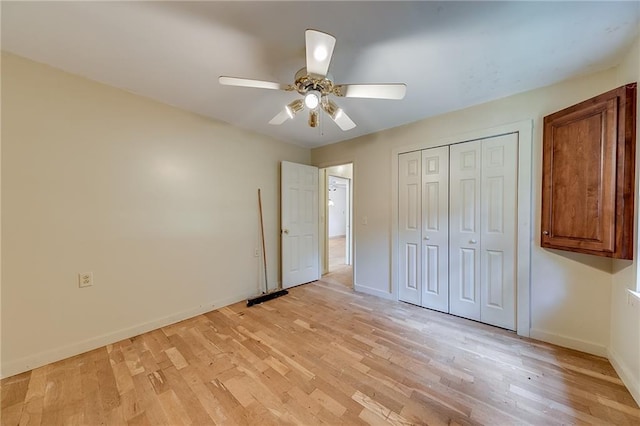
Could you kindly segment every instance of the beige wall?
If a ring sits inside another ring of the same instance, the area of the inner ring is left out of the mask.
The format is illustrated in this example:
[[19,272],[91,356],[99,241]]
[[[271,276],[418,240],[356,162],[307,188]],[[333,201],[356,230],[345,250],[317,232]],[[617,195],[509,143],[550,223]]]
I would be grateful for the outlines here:
[[342,177],[348,179],[352,179],[353,175],[352,168],[353,168],[351,164],[342,164],[344,165],[339,165],[326,168],[327,175],[331,176],[335,176]]
[[[634,306],[628,303],[629,294],[628,289],[635,290],[640,290],[637,286],[638,260],[637,236],[635,242],[634,261],[615,261],[611,300],[611,331],[609,353],[609,358],[612,362],[639,404],[640,404],[640,301],[636,301]],[[640,40],[635,43],[630,52],[617,71],[617,85],[640,81]],[[638,214],[640,210],[640,187],[638,167],[640,166],[640,149],[636,148],[636,196],[635,235],[638,236]],[[640,139],[640,97],[638,97],[637,110],[637,144]]]
[[[255,295],[263,284],[260,258],[254,257],[254,249],[260,247],[257,189],[262,187],[271,287],[277,284],[279,259],[279,160],[309,163],[310,151],[220,123],[8,54],[2,54],[2,375],[6,376]],[[93,271],[95,286],[78,289],[77,273]]]

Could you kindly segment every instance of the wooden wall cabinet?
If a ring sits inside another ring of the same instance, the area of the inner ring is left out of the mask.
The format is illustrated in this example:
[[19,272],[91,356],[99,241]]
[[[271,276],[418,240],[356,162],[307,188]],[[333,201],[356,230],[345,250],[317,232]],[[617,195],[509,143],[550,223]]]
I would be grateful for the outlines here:
[[541,241],[542,247],[623,259],[633,259],[634,190],[636,103],[636,84],[634,83],[605,93],[550,115],[544,118]]

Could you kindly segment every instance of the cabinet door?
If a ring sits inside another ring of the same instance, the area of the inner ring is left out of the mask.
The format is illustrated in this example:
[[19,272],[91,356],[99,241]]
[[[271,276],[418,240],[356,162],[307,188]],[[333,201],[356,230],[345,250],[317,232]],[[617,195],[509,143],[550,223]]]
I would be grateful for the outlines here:
[[635,156],[635,85],[619,88],[548,116],[544,119],[541,245],[546,247],[619,258],[631,258],[633,251],[633,199]]
[[481,165],[481,141],[473,141],[450,146],[450,153],[450,256],[450,266],[449,270],[450,282],[450,313],[471,319],[480,320],[481,307],[480,300],[480,205]]
[[616,140],[615,135],[616,105],[615,98],[594,103],[584,108],[570,113],[545,120],[544,161],[543,165],[545,185],[548,189],[543,195],[545,199],[545,213],[543,217],[544,243],[573,248],[610,252],[614,251],[614,227],[610,226],[615,214],[615,190]]
[[449,265],[449,243],[449,146],[422,150],[422,292],[422,306],[444,312],[449,312]]
[[422,277],[421,262],[421,161],[421,151],[400,154],[398,158],[399,186],[398,242],[399,246],[399,300],[419,305],[421,301],[421,292],[420,285]]
[[516,133],[482,140],[481,205],[481,235],[480,240],[481,256],[481,322],[513,330],[516,329],[516,253],[517,229],[516,225],[517,199],[517,177],[518,137]]

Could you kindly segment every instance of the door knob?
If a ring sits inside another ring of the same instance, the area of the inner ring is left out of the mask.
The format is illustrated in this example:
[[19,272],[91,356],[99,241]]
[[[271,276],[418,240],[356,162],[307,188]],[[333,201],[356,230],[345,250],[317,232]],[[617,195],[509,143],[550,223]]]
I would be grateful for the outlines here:
[[289,230],[287,229],[285,229],[284,228],[283,233],[288,235],[289,234]]
[[475,244],[478,242],[474,239],[472,239],[468,242],[471,244]]
[[543,231],[543,235],[549,235],[549,232],[547,231]]
[[426,236],[422,239],[426,240],[430,240],[430,237]]

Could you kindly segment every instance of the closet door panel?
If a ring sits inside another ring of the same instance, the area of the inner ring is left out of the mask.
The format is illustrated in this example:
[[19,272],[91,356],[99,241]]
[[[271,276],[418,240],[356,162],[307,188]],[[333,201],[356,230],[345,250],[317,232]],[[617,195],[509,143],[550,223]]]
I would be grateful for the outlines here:
[[398,298],[403,301],[420,305],[421,299],[422,266],[421,241],[422,216],[421,187],[421,164],[422,158],[421,151],[400,154],[398,158],[399,186],[398,236],[399,250],[399,289]]
[[450,146],[450,210],[449,271],[450,313],[471,319],[480,320],[481,311],[480,272],[480,209],[481,191],[481,141],[474,141]]
[[516,196],[517,182],[517,150],[518,142],[516,133],[482,140],[482,181],[481,223],[480,252],[481,270],[481,321],[490,324],[509,329],[515,330],[516,280],[515,256],[516,252],[516,222],[517,200]]
[[422,151],[422,252],[423,256],[422,271],[422,306],[444,312],[449,312],[449,275],[448,271],[449,221],[449,146],[433,148]]

